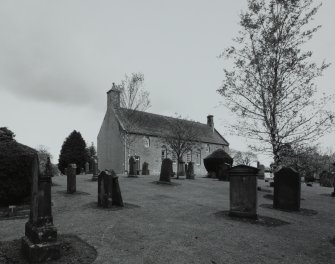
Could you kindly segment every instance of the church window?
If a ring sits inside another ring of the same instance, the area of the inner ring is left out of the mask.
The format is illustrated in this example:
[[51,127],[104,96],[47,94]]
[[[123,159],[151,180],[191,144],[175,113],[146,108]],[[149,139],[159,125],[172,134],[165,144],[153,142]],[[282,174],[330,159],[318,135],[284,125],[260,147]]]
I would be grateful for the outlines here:
[[144,142],[144,146],[147,148],[151,147],[150,146],[150,141],[149,137],[145,137],[143,138]]
[[192,152],[190,151],[188,151],[186,155],[186,160],[187,162],[191,162],[192,160]]
[[199,165],[201,164],[201,152],[199,149],[196,153],[196,164]]
[[210,152],[210,145],[208,144],[206,144],[206,152]]

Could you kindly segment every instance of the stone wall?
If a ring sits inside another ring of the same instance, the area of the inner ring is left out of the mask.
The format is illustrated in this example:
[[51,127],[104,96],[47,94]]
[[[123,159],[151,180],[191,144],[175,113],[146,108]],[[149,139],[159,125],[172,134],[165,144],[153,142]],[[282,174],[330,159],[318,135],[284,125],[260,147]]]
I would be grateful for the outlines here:
[[[160,173],[162,158],[162,147],[164,144],[160,138],[156,137],[149,136],[137,135],[133,141],[130,151],[128,148],[127,152],[128,158],[132,155],[136,155],[140,156],[140,160],[141,168],[143,163],[146,162],[149,164],[149,170],[151,175],[157,175]],[[216,144],[209,144],[209,152],[207,144],[203,143],[200,148],[200,163],[198,163],[195,151],[193,151],[190,157],[190,161],[194,162],[194,171],[197,176],[203,176],[207,174],[207,172],[203,164],[203,159],[215,150],[219,148],[224,148],[227,152],[228,147]],[[177,165],[174,161],[173,168],[174,172],[178,171],[177,170]],[[167,158],[173,159],[171,153],[168,153]],[[186,163],[188,161],[186,155],[184,155],[183,159]],[[145,141],[148,141],[149,138],[149,146],[146,146]],[[125,170],[128,171],[128,163]]]
[[98,135],[97,142],[98,167],[100,171],[107,170],[113,170],[117,173],[124,173],[125,151],[123,141],[118,122],[115,116],[114,110],[112,107],[108,107],[101,127]]

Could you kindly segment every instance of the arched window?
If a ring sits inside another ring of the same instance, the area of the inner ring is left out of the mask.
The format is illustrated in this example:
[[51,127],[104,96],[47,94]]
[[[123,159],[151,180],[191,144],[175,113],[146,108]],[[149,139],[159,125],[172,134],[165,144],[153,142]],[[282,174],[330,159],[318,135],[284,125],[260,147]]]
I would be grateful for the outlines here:
[[162,160],[166,158],[167,158],[167,149],[165,145],[164,144],[161,148],[161,158]]
[[143,137],[144,145],[147,149],[148,148],[150,147],[150,141],[149,137]]
[[196,158],[196,163],[197,165],[201,165],[201,151],[199,148],[196,152],[196,156],[195,154]]

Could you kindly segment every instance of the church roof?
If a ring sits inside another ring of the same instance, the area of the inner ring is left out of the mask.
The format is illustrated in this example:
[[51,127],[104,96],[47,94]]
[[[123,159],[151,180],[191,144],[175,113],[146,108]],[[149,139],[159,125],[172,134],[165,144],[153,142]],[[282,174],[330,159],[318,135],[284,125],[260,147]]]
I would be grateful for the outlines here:
[[200,142],[224,145],[230,145],[218,131],[214,129],[214,133],[212,130],[207,124],[181,119],[140,111],[136,111],[123,108],[119,108],[115,111],[120,122],[123,127],[128,133],[141,135],[163,137],[167,134],[173,134],[172,128],[170,124],[175,120],[185,122],[185,125],[190,125],[191,123],[193,129],[197,129],[197,135],[199,135],[198,139]]

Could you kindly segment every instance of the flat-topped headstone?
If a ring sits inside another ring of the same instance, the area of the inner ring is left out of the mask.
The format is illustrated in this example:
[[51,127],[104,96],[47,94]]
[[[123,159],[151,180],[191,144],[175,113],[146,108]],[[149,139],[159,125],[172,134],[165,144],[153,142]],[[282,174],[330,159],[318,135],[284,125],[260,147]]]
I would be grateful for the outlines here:
[[233,216],[243,217],[248,218],[257,218],[257,177],[258,169],[256,168],[244,165],[237,165],[239,166],[232,167],[229,172],[230,186],[230,210],[229,214]]
[[39,171],[39,163],[37,153],[33,163],[32,174],[32,185],[31,204],[29,221],[25,224],[25,235],[22,239],[22,252],[29,262],[33,263],[38,262],[42,262],[51,259],[56,259],[60,257],[60,244],[57,240],[57,230],[53,224],[53,220],[51,208],[51,178],[52,172],[50,159],[48,159],[44,175],[41,175]]
[[109,208],[113,206],[118,206],[122,207],[124,206],[118,179],[114,171],[110,171],[106,170],[100,173],[98,177],[98,206],[105,208]]
[[135,167],[136,163],[135,159],[132,155],[129,159],[129,171],[128,176],[135,176],[137,174],[135,170]]
[[289,210],[296,211],[300,210],[301,188],[301,179],[299,173],[293,169],[288,167],[283,167],[278,169],[275,173],[274,180],[274,192],[273,207],[277,209]]
[[144,162],[142,166],[142,175],[149,175],[150,174],[149,169],[149,164],[146,162]]
[[77,168],[76,164],[69,164],[67,167],[67,193],[71,194],[75,192],[76,192],[76,168]]
[[170,182],[170,178],[172,177],[173,171],[173,163],[171,159],[170,159],[167,158],[162,161],[160,176],[160,177],[159,181],[166,182]]

